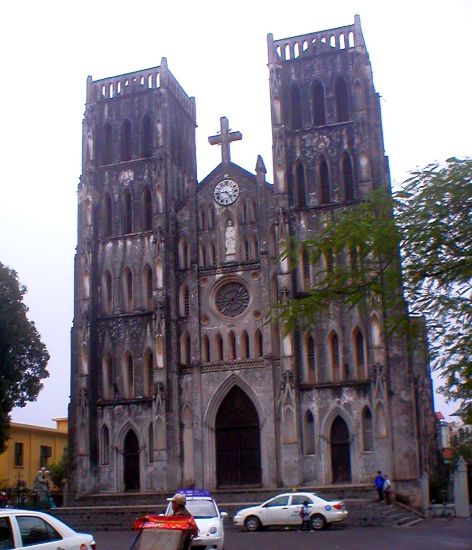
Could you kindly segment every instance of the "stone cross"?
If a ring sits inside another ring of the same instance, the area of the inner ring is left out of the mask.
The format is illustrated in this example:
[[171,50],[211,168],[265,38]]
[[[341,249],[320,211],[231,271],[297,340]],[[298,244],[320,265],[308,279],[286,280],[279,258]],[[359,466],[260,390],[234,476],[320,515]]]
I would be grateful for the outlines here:
[[230,144],[232,141],[241,140],[243,135],[238,131],[234,132],[230,132],[228,119],[225,117],[220,117],[220,124],[221,130],[217,135],[211,136],[208,138],[210,145],[221,145],[222,159],[222,163],[227,163],[231,161],[230,154]]

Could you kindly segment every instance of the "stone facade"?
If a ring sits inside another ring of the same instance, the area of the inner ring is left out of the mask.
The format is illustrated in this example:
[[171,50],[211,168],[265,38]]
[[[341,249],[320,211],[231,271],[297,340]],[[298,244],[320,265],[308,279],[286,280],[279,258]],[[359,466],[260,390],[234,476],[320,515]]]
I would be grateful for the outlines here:
[[210,488],[252,486],[272,487],[370,481],[378,468],[391,474],[398,486],[415,495],[420,471],[431,467],[425,440],[433,423],[431,384],[426,352],[411,357],[404,337],[384,334],[385,312],[365,308],[347,311],[333,305],[328,316],[316,320],[312,331],[285,334],[283,327],[265,321],[272,305],[308,292],[314,268],[302,260],[294,273],[279,256],[280,244],[289,234],[304,238],[315,235],[333,209],[358,203],[372,188],[390,185],[387,160],[384,153],[379,103],[358,17],[352,25],[282,40],[268,39],[273,141],[274,183],[269,185],[261,156],[253,174],[230,161],[230,141],[242,138],[238,132],[228,133],[228,121],[222,117],[220,134],[209,141],[222,147],[222,161],[203,181],[197,182],[195,150],[195,105],[169,71],[165,58],[157,68],[88,83],[83,132],[83,171],[79,186],[78,243],[75,264],[75,314],[72,332],[72,371],[70,416],[71,494],[171,491],[184,484]]

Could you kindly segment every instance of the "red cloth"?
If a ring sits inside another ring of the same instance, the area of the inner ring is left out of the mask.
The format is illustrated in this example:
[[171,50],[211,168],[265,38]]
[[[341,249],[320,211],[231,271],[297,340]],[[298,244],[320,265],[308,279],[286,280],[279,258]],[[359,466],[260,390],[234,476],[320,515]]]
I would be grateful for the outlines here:
[[135,530],[155,528],[156,529],[164,529],[188,531],[195,537],[198,532],[198,528],[193,517],[181,516],[168,516],[146,515],[146,516],[136,519],[133,526]]

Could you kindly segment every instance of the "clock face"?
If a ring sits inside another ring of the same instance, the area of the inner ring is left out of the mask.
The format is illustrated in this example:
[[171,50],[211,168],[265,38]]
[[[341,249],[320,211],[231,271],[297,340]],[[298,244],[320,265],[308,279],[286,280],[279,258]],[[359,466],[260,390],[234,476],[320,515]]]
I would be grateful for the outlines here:
[[237,199],[239,195],[239,188],[238,184],[234,181],[229,179],[224,179],[215,186],[214,193],[214,197],[216,201],[220,204],[225,206],[234,203]]

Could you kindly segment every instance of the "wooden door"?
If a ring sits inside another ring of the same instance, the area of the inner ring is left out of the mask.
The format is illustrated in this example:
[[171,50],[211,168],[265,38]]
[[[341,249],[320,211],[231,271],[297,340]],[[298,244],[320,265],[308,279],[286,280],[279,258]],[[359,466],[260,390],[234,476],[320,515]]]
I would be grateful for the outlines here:
[[350,437],[348,428],[344,420],[338,415],[333,422],[331,429],[331,434],[330,438],[331,444],[331,456],[332,478],[333,483],[351,482],[350,445]]
[[138,439],[134,431],[130,430],[125,437],[124,446],[124,481],[125,491],[139,491],[140,486],[139,451],[139,444]]
[[258,414],[251,400],[239,387],[235,386],[228,394],[221,404],[217,415],[215,428],[216,436],[217,481],[218,487],[257,485],[261,485],[261,467],[260,430]]

